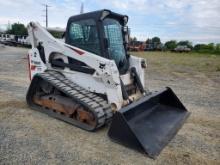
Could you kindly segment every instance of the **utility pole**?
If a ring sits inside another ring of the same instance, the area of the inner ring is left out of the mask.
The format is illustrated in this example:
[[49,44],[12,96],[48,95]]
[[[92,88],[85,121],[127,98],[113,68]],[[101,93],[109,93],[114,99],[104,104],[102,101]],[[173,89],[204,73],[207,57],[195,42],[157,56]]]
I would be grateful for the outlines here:
[[45,16],[46,21],[45,19],[46,24],[46,28],[48,28],[48,7],[52,7],[47,4],[42,4],[45,8],[44,12],[45,10],[45,15],[42,16]]
[[84,12],[84,4],[85,3],[81,2],[80,14],[83,14]]

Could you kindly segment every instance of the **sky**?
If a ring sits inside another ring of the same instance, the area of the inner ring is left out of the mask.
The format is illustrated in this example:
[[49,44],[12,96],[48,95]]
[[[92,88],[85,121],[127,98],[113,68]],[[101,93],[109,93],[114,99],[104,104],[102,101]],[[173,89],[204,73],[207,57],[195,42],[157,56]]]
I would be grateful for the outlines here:
[[103,9],[109,9],[115,12],[128,15],[129,17],[129,21],[128,25],[131,29],[131,36],[136,36],[140,40],[144,41],[148,38],[151,38],[155,36],[159,36],[163,42],[170,40],[191,40],[194,44],[199,43],[208,43],[212,42],[216,43],[220,43],[220,0],[124,0],[50,0],[0,0],[0,25],[7,25],[9,21],[11,23],[18,22],[26,24],[31,21],[36,21],[45,26],[45,19],[43,15],[45,15],[43,4],[47,3],[49,6],[49,27],[58,27],[65,28],[68,18],[73,15],[79,14],[81,3],[83,1],[84,5],[84,12],[93,11]]

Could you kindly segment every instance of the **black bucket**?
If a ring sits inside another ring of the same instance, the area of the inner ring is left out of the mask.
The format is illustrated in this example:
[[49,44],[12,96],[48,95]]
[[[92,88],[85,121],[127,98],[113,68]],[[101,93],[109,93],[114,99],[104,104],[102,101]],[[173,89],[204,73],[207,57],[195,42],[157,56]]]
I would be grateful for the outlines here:
[[132,148],[146,153],[150,157],[154,159],[175,135],[181,127],[189,115],[190,114],[174,93],[169,87],[164,90],[150,94],[131,104],[123,108],[115,113],[108,133],[109,137],[115,141]]

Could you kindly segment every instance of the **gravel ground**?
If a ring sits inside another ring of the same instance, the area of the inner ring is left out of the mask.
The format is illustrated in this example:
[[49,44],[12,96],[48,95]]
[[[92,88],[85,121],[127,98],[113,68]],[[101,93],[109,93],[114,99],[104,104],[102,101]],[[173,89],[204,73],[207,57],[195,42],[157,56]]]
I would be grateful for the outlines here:
[[[192,113],[190,117],[183,127],[175,137],[156,159],[157,160],[153,160],[140,153],[122,146],[111,141],[107,136],[107,127],[101,129],[94,133],[87,132],[60,121],[52,118],[28,108],[25,101],[25,96],[29,83],[27,67],[27,49],[18,48],[0,47],[0,145],[0,164],[220,164],[220,99],[220,73],[219,71],[206,73],[207,72],[197,70],[192,67],[185,68],[178,65],[174,66],[168,66],[167,60],[160,56],[149,56],[148,61],[149,64],[147,72],[146,83],[150,89],[158,89],[165,86],[170,86],[180,98],[189,111]],[[214,61],[219,60],[220,62],[220,57],[215,57]],[[206,67],[211,67],[212,65]]]

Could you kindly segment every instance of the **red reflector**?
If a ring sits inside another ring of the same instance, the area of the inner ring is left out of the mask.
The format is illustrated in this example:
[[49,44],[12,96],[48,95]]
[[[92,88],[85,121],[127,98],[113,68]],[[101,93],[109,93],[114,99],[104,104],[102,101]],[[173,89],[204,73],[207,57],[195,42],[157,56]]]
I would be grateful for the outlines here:
[[85,52],[78,50],[68,46],[65,47],[67,47],[74,51],[75,52],[80,55],[83,55]]
[[35,65],[31,65],[31,70],[35,70],[36,68],[36,66]]
[[80,55],[83,55],[85,53],[81,51],[76,49],[73,49],[74,51]]

